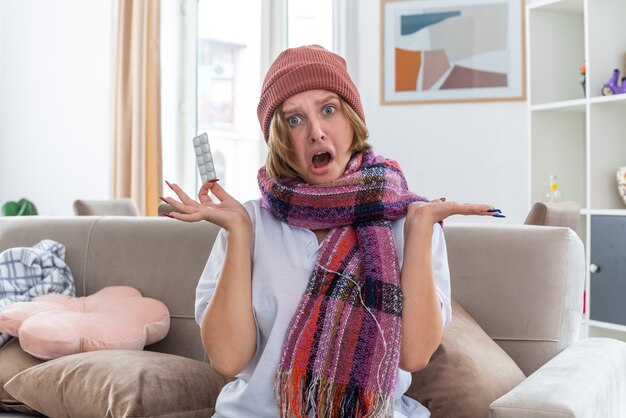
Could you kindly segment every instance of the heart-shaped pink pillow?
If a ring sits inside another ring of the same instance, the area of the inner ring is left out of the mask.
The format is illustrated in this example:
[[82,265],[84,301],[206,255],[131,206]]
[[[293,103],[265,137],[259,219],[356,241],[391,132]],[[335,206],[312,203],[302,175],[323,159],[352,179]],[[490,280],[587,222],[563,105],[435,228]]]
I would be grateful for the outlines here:
[[86,297],[74,297],[57,294],[49,294],[37,297],[28,302],[19,302],[6,306],[0,313],[0,331],[19,338],[22,349],[36,357],[47,360],[75,353],[108,349],[129,349],[142,350],[145,346],[163,339],[169,331],[170,321],[169,312],[165,304],[155,299],[143,297],[138,290],[127,286],[110,286]]

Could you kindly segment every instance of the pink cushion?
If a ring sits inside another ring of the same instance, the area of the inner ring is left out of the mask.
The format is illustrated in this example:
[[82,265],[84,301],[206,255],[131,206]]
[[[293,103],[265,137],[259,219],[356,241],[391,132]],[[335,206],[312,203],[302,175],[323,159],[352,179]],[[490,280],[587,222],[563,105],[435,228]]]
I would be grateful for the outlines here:
[[0,314],[0,331],[19,338],[23,350],[36,357],[47,360],[75,353],[108,349],[129,349],[142,350],[144,346],[154,343],[164,338],[169,330],[170,322],[169,311],[163,303],[155,299],[142,297],[139,291],[131,287],[123,286],[110,286],[86,297],[74,297],[56,294],[50,294],[37,297],[29,302],[18,302],[7,306]]

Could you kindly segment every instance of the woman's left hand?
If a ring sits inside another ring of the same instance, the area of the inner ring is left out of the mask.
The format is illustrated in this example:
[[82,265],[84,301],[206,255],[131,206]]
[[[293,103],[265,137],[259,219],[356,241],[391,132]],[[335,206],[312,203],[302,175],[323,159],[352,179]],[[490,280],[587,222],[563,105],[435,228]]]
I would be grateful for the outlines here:
[[464,203],[452,201],[447,201],[444,199],[436,199],[429,202],[414,202],[409,205],[407,219],[413,221],[419,221],[431,224],[431,225],[444,220],[449,217],[455,215],[472,215],[483,216],[506,217],[501,214],[501,210],[495,208],[491,205],[484,204]]
[[402,322],[402,338],[400,358],[400,367],[412,372],[422,369],[428,362],[440,343],[443,333],[442,309],[436,283],[432,249],[434,224],[454,215],[470,215],[503,217],[500,210],[486,204],[461,203],[442,199],[436,199],[429,202],[413,202],[409,206],[404,226],[404,254],[400,280],[404,296]]

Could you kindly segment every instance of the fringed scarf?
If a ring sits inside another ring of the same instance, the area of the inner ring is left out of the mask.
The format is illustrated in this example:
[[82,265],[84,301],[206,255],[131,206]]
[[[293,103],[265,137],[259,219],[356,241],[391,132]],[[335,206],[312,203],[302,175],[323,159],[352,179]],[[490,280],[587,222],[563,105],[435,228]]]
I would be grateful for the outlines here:
[[367,150],[352,157],[343,176],[332,183],[314,186],[295,180],[278,180],[268,177],[263,167],[259,172],[258,179],[264,205],[277,219],[290,225],[313,230],[331,229],[323,243],[314,269],[302,298],[289,326],[275,380],[274,391],[281,417],[306,417],[312,410],[316,417],[389,417],[393,415],[393,392],[399,359],[401,338],[402,296],[398,263],[391,222],[406,215],[409,203],[424,199],[409,191],[404,177],[397,163],[374,155],[373,151]]

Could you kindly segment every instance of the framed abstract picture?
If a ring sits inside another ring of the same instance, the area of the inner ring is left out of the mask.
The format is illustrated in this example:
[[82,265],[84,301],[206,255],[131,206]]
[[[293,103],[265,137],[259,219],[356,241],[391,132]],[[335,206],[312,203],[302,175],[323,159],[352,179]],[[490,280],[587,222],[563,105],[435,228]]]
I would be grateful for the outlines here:
[[391,104],[525,100],[524,0],[381,0],[381,104]]

